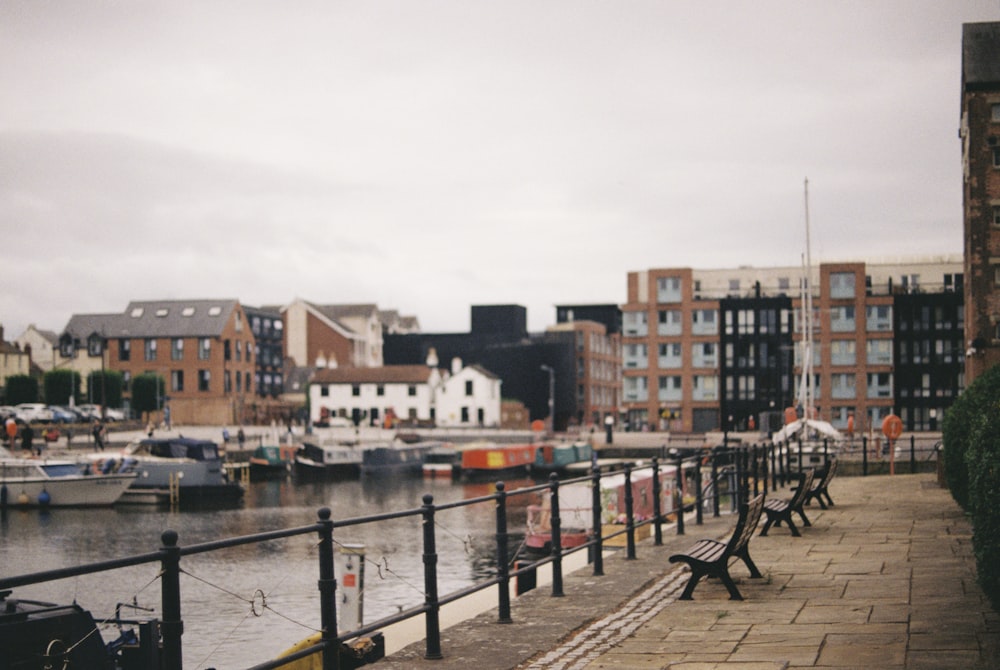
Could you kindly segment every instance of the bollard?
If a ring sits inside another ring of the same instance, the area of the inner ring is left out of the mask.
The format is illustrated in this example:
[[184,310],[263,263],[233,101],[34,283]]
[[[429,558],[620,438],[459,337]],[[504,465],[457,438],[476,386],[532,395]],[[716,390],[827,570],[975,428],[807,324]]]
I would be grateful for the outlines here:
[[498,623],[512,623],[511,615],[509,586],[510,578],[508,548],[508,535],[506,505],[506,494],[504,482],[500,481],[495,484],[495,488],[497,496],[496,509],[496,548],[498,579]]
[[332,535],[333,525],[330,508],[321,508],[317,513],[320,526],[319,534],[320,540],[318,549],[319,575],[318,587],[321,599],[320,604],[322,639],[324,643],[322,666],[323,670],[339,670],[340,666],[339,646],[337,642],[336,581],[334,565],[334,555]]
[[559,504],[559,481],[557,473],[551,473],[549,477],[550,483],[550,506],[551,514],[550,518],[551,534],[552,574],[552,597],[563,597],[562,553],[561,540],[561,524]]
[[161,562],[161,605],[163,620],[160,626],[162,638],[162,655],[164,670],[182,670],[182,648],[181,637],[183,633],[183,622],[181,618],[181,603],[179,579],[180,548],[177,544],[178,534],[172,530],[166,530],[161,536],[162,545],[160,550],[163,555]]
[[436,552],[433,495],[426,493],[423,497],[422,515],[423,533],[423,548],[425,603],[426,610],[425,617],[425,635],[426,639],[424,659],[442,659],[440,633],[437,574],[436,570],[438,557]]
[[593,576],[603,576],[602,509],[601,492],[600,488],[601,472],[599,466],[593,465],[591,472],[592,503],[593,553]]

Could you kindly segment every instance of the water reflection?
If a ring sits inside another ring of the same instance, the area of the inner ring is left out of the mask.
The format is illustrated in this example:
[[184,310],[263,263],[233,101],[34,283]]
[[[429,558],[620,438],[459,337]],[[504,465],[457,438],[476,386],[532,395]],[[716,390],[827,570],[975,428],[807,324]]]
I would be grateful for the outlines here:
[[[178,512],[137,506],[87,510],[7,510],[0,520],[0,560],[6,576],[57,568],[159,549],[161,533],[168,528],[177,531],[182,546],[223,538],[314,523],[318,508],[329,507],[335,520],[421,507],[426,492],[439,504],[483,496],[496,491],[492,482],[465,483],[415,478],[300,482],[289,478],[249,483],[243,507],[235,509]],[[319,628],[317,539],[308,535],[185,557],[182,561],[182,612],[185,623],[184,647],[185,667],[247,667],[270,657]],[[363,544],[366,548],[364,615],[368,622],[423,603],[422,519],[414,517],[336,529],[334,538],[337,544]],[[435,515],[440,595],[444,595],[495,574],[495,504],[488,502],[473,506],[440,511]],[[112,614],[116,603],[133,601],[160,609],[158,565],[148,565],[17,589],[15,596],[63,603],[75,600],[101,618]],[[508,516],[511,532],[523,532],[526,507],[538,497],[511,495]],[[258,617],[249,604],[258,589],[266,595],[268,608]],[[507,481],[507,492],[536,483],[530,480]],[[513,536],[509,550],[512,556],[521,537]]]

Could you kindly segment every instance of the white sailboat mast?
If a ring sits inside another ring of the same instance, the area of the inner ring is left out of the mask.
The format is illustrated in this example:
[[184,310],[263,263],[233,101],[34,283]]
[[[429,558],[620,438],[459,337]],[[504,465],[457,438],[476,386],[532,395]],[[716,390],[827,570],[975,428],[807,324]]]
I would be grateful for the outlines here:
[[808,177],[804,181],[805,216],[806,248],[805,302],[804,307],[806,314],[805,322],[806,356],[803,367],[806,374],[804,414],[804,418],[809,419],[814,397],[813,352],[813,320],[814,314],[812,300],[812,288],[811,284],[812,272],[809,210]]

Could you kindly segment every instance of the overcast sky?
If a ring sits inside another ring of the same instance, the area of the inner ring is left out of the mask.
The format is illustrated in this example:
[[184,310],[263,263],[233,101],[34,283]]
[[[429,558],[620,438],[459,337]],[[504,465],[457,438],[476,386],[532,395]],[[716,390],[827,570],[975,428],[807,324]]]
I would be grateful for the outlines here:
[[841,1],[454,1],[142,2],[2,0],[0,12],[0,321],[11,341],[30,323],[59,332],[73,313],[121,313],[130,299],[236,298],[248,305],[285,304],[298,297],[323,304],[369,302],[418,317],[425,332],[468,331],[470,304],[524,304],[533,332],[555,323],[554,304],[625,302],[627,272],[662,267],[797,266],[805,249],[803,180],[808,178],[813,262],[962,251],[959,109],[962,22],[1000,20],[999,0]]

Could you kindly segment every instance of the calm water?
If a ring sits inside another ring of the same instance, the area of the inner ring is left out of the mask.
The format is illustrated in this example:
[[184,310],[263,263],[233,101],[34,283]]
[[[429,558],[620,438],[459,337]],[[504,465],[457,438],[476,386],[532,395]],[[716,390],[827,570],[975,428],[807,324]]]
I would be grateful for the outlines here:
[[[0,516],[0,565],[7,576],[155,551],[166,528],[177,531],[182,545],[314,523],[319,507],[331,507],[334,520],[419,507],[424,493],[432,493],[439,504],[493,493],[493,484],[467,484],[405,478],[392,480],[300,482],[291,479],[249,483],[244,505],[240,509],[208,511],[169,511],[140,507],[87,510],[11,510]],[[267,660],[319,628],[317,539],[313,534],[183,558],[181,579],[184,659],[185,668],[244,668]],[[366,546],[364,617],[367,623],[423,602],[420,517],[335,530],[335,542]],[[487,503],[438,513],[436,537],[441,596],[494,573],[494,507]],[[65,603],[75,599],[98,619],[113,616],[115,603],[136,601],[160,614],[158,563],[120,570],[16,589],[15,597]],[[527,495],[511,498],[510,531],[523,532]],[[267,608],[257,617],[250,604],[257,589],[266,594]],[[508,489],[531,485],[532,481],[508,482]],[[115,636],[106,630],[105,641]]]

